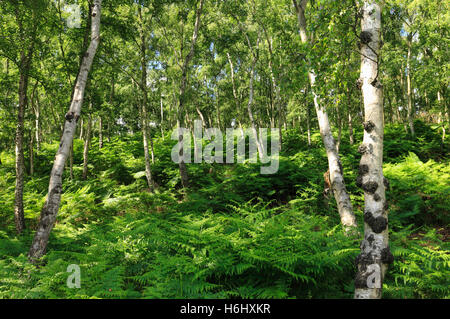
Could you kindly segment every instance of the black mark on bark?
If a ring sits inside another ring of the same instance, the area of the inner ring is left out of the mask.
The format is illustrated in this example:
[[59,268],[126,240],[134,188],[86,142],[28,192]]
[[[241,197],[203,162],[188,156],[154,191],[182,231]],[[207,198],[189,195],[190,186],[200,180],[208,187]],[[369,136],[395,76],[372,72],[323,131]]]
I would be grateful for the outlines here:
[[369,44],[371,42],[372,38],[372,33],[368,31],[362,31],[360,34],[360,39],[362,44]]
[[368,193],[370,194],[374,194],[376,191],[378,187],[378,183],[373,181],[368,181],[362,185],[363,190]]
[[386,229],[387,225],[387,219],[381,216],[375,217],[373,215],[370,211],[366,211],[364,214],[364,220],[371,228],[375,233],[380,233]]
[[373,132],[371,131],[375,128],[375,124],[371,121],[370,120],[363,123],[364,128],[368,133]]

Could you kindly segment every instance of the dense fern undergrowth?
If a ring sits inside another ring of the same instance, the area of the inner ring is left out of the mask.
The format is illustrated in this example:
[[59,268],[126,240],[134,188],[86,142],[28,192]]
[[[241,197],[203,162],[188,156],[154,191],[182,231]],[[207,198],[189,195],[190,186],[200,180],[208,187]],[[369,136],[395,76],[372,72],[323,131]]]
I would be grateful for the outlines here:
[[[74,178],[70,180],[67,168],[65,175],[62,201],[56,225],[52,233],[44,265],[37,268],[28,263],[26,257],[46,195],[49,174],[58,143],[44,145],[35,158],[35,175],[26,177],[24,196],[27,229],[21,237],[15,235],[13,213],[15,171],[13,152],[2,152],[0,170],[0,298],[349,298],[353,297],[354,260],[359,251],[360,238],[346,237],[341,228],[334,199],[325,197],[323,177],[327,164],[319,133],[313,134],[313,145],[309,148],[303,133],[292,130],[284,131],[279,171],[272,175],[260,175],[260,164],[189,164],[188,169],[192,184],[188,192],[181,191],[177,165],[171,161],[170,153],[175,141],[159,137],[154,138],[155,160],[152,170],[159,187],[153,194],[146,189],[142,144],[139,136],[123,136],[114,138],[101,149],[93,147],[90,152],[89,175],[86,181],[81,179],[83,141],[74,141]],[[389,268],[383,287],[384,298],[449,298],[449,231],[450,183],[449,145],[433,127],[417,122],[417,139],[411,140],[399,125],[386,127],[384,173],[391,183],[388,191],[391,250],[396,260]],[[361,230],[363,197],[355,182],[359,158],[356,145],[349,145],[344,133],[340,151],[346,180]],[[68,288],[66,284],[69,264],[78,264],[81,270],[81,288]],[[356,132],[355,141],[362,141],[362,132]]]

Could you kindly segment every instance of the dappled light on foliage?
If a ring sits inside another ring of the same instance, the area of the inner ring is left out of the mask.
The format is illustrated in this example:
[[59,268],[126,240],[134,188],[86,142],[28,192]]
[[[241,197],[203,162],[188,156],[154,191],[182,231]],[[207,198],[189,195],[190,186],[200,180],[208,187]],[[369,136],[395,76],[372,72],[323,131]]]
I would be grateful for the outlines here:
[[[26,254],[38,213],[44,200],[47,180],[45,167],[37,169],[39,175],[26,180],[26,221],[29,226],[23,237],[15,237],[11,217],[11,193],[7,186],[12,177],[12,166],[7,153],[3,153],[0,182],[2,203],[0,253],[0,297],[5,298],[250,298],[351,298],[353,289],[354,260],[358,252],[358,239],[345,236],[332,201],[324,202],[322,173],[327,166],[315,165],[314,160],[325,156],[319,145],[308,148],[293,139],[286,138],[278,174],[261,176],[257,164],[213,165],[215,171],[209,175],[210,164],[188,165],[189,172],[197,181],[185,198],[180,192],[177,168],[167,155],[172,141],[158,138],[154,141],[159,156],[153,167],[155,179],[161,187],[153,193],[146,192],[145,175],[139,174],[144,168],[137,137],[123,142],[117,140],[91,153],[94,169],[88,181],[66,180],[60,211],[43,267],[37,269],[27,263]],[[391,183],[387,193],[390,205],[391,247],[395,260],[384,282],[385,298],[437,298],[448,297],[449,262],[447,237],[442,236],[442,225],[448,224],[449,190],[448,165],[430,160],[424,163],[413,153],[404,150],[393,163],[385,163],[384,171]],[[68,264],[78,264],[83,272],[81,289],[66,288]],[[348,179],[353,201],[362,205],[362,197],[354,184],[356,170],[349,170]],[[357,167],[357,160],[351,156],[342,158],[347,167]],[[38,155],[43,158],[53,156],[49,144]],[[357,146],[342,145],[352,154]],[[362,212],[357,208],[357,218],[362,221]],[[82,173],[75,169],[75,175]]]

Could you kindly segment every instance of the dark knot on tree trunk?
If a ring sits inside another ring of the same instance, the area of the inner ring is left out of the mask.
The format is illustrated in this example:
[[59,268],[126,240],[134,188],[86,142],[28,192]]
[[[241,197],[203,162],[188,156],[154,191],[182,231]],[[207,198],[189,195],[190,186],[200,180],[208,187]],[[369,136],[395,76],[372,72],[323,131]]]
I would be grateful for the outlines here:
[[371,121],[370,120],[365,122],[364,121],[363,125],[366,132],[371,133],[374,128],[375,128],[375,124]]
[[369,44],[371,42],[372,38],[372,33],[368,31],[362,31],[360,34],[360,39],[362,44]]
[[366,211],[364,214],[364,220],[376,234],[380,233],[386,229],[387,225],[387,219],[382,216],[374,217],[372,213],[370,211]]

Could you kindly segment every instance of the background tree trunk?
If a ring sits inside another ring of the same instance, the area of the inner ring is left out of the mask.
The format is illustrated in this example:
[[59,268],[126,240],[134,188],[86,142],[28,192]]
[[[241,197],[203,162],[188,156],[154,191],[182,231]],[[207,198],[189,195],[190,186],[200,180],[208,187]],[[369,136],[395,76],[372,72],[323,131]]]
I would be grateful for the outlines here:
[[99,116],[99,149],[102,149],[103,147],[103,127],[102,116]]
[[348,120],[349,137],[349,141],[350,145],[353,145],[354,143],[353,129],[351,104],[351,92],[348,87],[347,90],[347,102]]
[[[138,12],[139,16],[140,28],[140,38],[141,70],[141,80],[140,87],[142,94],[142,103],[141,107],[142,119],[141,124],[143,137],[143,141],[145,162],[145,170],[147,181],[148,186],[151,192],[154,188],[154,182],[152,177],[151,166],[149,155],[149,145],[148,141],[149,137],[148,116],[147,107],[148,103],[147,80],[147,68],[146,49],[147,45],[146,40],[144,26],[144,22],[141,7],[139,7]],[[152,161],[153,159],[153,150],[152,152]]]
[[[324,107],[319,104],[319,97],[314,90],[316,75],[309,65],[310,70],[308,74],[311,88],[314,99],[314,103],[318,119],[320,131],[327,155],[330,174],[330,179],[334,195],[338,208],[342,225],[347,229],[351,227],[356,227],[357,224],[351,201],[346,189],[344,181],[342,165],[338,154],[336,150],[336,144],[332,134],[327,112]],[[304,12],[307,4],[307,0],[302,0],[297,4],[297,0],[293,0],[297,15],[300,36],[303,43],[308,43],[309,41],[306,31],[306,21]]]
[[[251,68],[249,84],[249,97],[247,107],[249,117],[251,125],[252,131],[258,151],[261,157],[263,156],[264,152],[264,151],[258,137],[257,129],[254,118],[252,109],[254,92],[254,78],[255,68],[257,60],[257,53],[253,51],[253,56],[251,64]],[[259,42],[259,38],[258,37],[256,47],[258,47]],[[250,41],[249,44],[250,46]]]
[[82,179],[85,180],[87,179],[88,169],[88,155],[91,142],[92,121],[92,117],[90,113],[88,116],[88,120],[84,144],[83,157],[83,166]]
[[28,74],[30,67],[32,52],[32,48],[27,54],[24,52],[21,53],[20,69],[19,70],[20,74],[19,87],[19,101],[17,113],[17,119],[15,141],[15,152],[16,156],[15,160],[16,176],[15,190],[14,213],[16,230],[19,235],[25,227],[23,200],[24,174],[24,152],[23,148],[24,130],[24,120],[25,110],[27,103],[27,92],[29,76]]
[[30,172],[30,176],[34,175],[34,149],[33,151],[34,143],[34,136],[32,131],[30,131],[29,144],[29,163],[30,167],[29,172]]
[[342,134],[342,121],[340,113],[339,103],[338,101],[336,108],[337,118],[338,132],[338,136],[336,144],[336,150],[338,154],[339,152],[340,146]]
[[[275,107],[277,108],[278,116],[278,120],[279,142],[279,150],[281,150],[282,144],[282,121],[283,121],[281,101],[280,94],[280,89],[275,78],[273,67],[273,56],[272,43],[272,39],[267,33],[265,29],[264,30],[267,39],[269,52],[269,69],[272,87],[272,91],[275,95],[275,99],[271,98],[274,100]],[[276,121],[272,120],[273,128]],[[272,111],[272,116],[276,112]]]
[[69,161],[69,177],[72,181],[74,177],[73,176],[73,142],[70,148]]
[[[185,98],[185,94],[187,83],[187,76],[188,68],[189,64],[193,57],[195,52],[195,47],[197,40],[201,22],[200,20],[203,8],[204,0],[201,0],[199,7],[196,12],[196,17],[192,39],[189,53],[187,55],[181,68],[182,74],[180,84],[178,105],[177,112],[177,125],[179,129],[184,122],[183,115]],[[187,188],[189,185],[189,179],[186,164],[183,159],[183,154],[180,154],[179,169],[182,184],[183,188]],[[179,142],[181,146],[183,140],[183,136],[180,129]]]
[[408,35],[407,39],[408,39],[407,67],[407,101],[408,105],[407,114],[408,122],[411,134],[414,138],[415,134],[414,125],[413,121],[414,113],[412,98],[413,93],[411,87],[411,51],[412,39],[412,35]]

